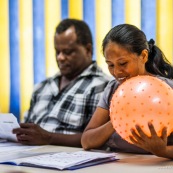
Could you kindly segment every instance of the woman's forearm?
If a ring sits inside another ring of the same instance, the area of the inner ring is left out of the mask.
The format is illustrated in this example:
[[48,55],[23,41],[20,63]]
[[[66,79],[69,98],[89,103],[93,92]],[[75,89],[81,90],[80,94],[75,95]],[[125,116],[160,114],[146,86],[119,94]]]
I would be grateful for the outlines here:
[[160,157],[169,158],[169,159],[173,159],[173,146],[166,146],[166,150],[165,151],[161,151],[158,153],[152,153]]
[[97,128],[91,129],[86,130],[83,134],[81,140],[82,147],[86,150],[94,148],[98,148],[102,146],[109,138],[115,131],[112,126],[112,125],[110,121],[105,124]]

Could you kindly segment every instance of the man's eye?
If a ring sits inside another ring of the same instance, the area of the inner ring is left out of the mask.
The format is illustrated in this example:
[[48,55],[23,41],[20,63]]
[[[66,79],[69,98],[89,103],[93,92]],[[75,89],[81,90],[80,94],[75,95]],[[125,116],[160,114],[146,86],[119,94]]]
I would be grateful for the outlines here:
[[73,50],[66,50],[63,52],[65,55],[69,55],[73,53],[75,51]]
[[56,51],[56,55],[59,55],[60,52],[58,51]]

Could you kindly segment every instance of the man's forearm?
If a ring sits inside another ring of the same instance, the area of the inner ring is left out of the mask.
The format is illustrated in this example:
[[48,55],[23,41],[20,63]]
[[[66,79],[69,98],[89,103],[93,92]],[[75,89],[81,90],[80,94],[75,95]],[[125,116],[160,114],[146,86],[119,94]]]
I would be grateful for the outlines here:
[[52,133],[51,133],[48,135],[50,135],[49,137],[48,144],[51,145],[59,145],[66,146],[77,147],[81,147],[81,139],[82,133],[67,135],[69,134]]

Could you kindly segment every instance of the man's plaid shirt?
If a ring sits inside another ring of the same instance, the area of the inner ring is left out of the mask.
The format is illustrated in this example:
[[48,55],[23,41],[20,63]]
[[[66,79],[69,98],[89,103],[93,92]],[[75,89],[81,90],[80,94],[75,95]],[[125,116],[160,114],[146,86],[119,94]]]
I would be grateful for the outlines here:
[[39,125],[46,130],[52,132],[57,132],[65,134],[72,134],[82,132],[86,126],[95,110],[98,102],[110,78],[105,74],[102,71],[97,65],[95,61],[88,68],[66,87],[63,90],[59,91],[59,78],[60,74],[58,74],[53,77],[47,79],[41,83],[36,86],[31,100],[30,108],[25,117],[25,122],[33,122]]

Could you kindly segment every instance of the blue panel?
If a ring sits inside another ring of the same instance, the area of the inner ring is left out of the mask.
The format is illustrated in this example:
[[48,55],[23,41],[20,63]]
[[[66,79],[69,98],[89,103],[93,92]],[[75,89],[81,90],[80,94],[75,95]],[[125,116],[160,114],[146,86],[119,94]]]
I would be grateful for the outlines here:
[[117,25],[120,24],[124,23],[125,21],[125,13],[124,4],[124,0],[112,0],[112,27]]
[[83,19],[89,26],[91,30],[93,38],[94,51],[93,52],[93,60],[96,60],[96,41],[95,26],[96,28],[95,23],[96,25],[95,16],[95,0],[83,0]]
[[152,38],[155,39],[156,37],[156,0],[141,0],[141,28],[145,33],[147,37],[148,40]]
[[61,0],[61,18],[63,19],[68,18],[68,0]]
[[45,22],[44,15],[44,0],[33,0],[33,42],[34,60],[34,84],[39,82],[46,78],[45,72],[46,70],[45,59],[45,26],[44,20]]
[[19,49],[19,18],[18,14],[19,10],[18,9],[19,7],[18,0],[9,0],[9,32],[10,38],[9,36],[10,50],[10,112],[14,114],[17,118],[19,122],[20,118],[20,93],[19,95],[20,87],[20,78],[19,74],[20,74]]

